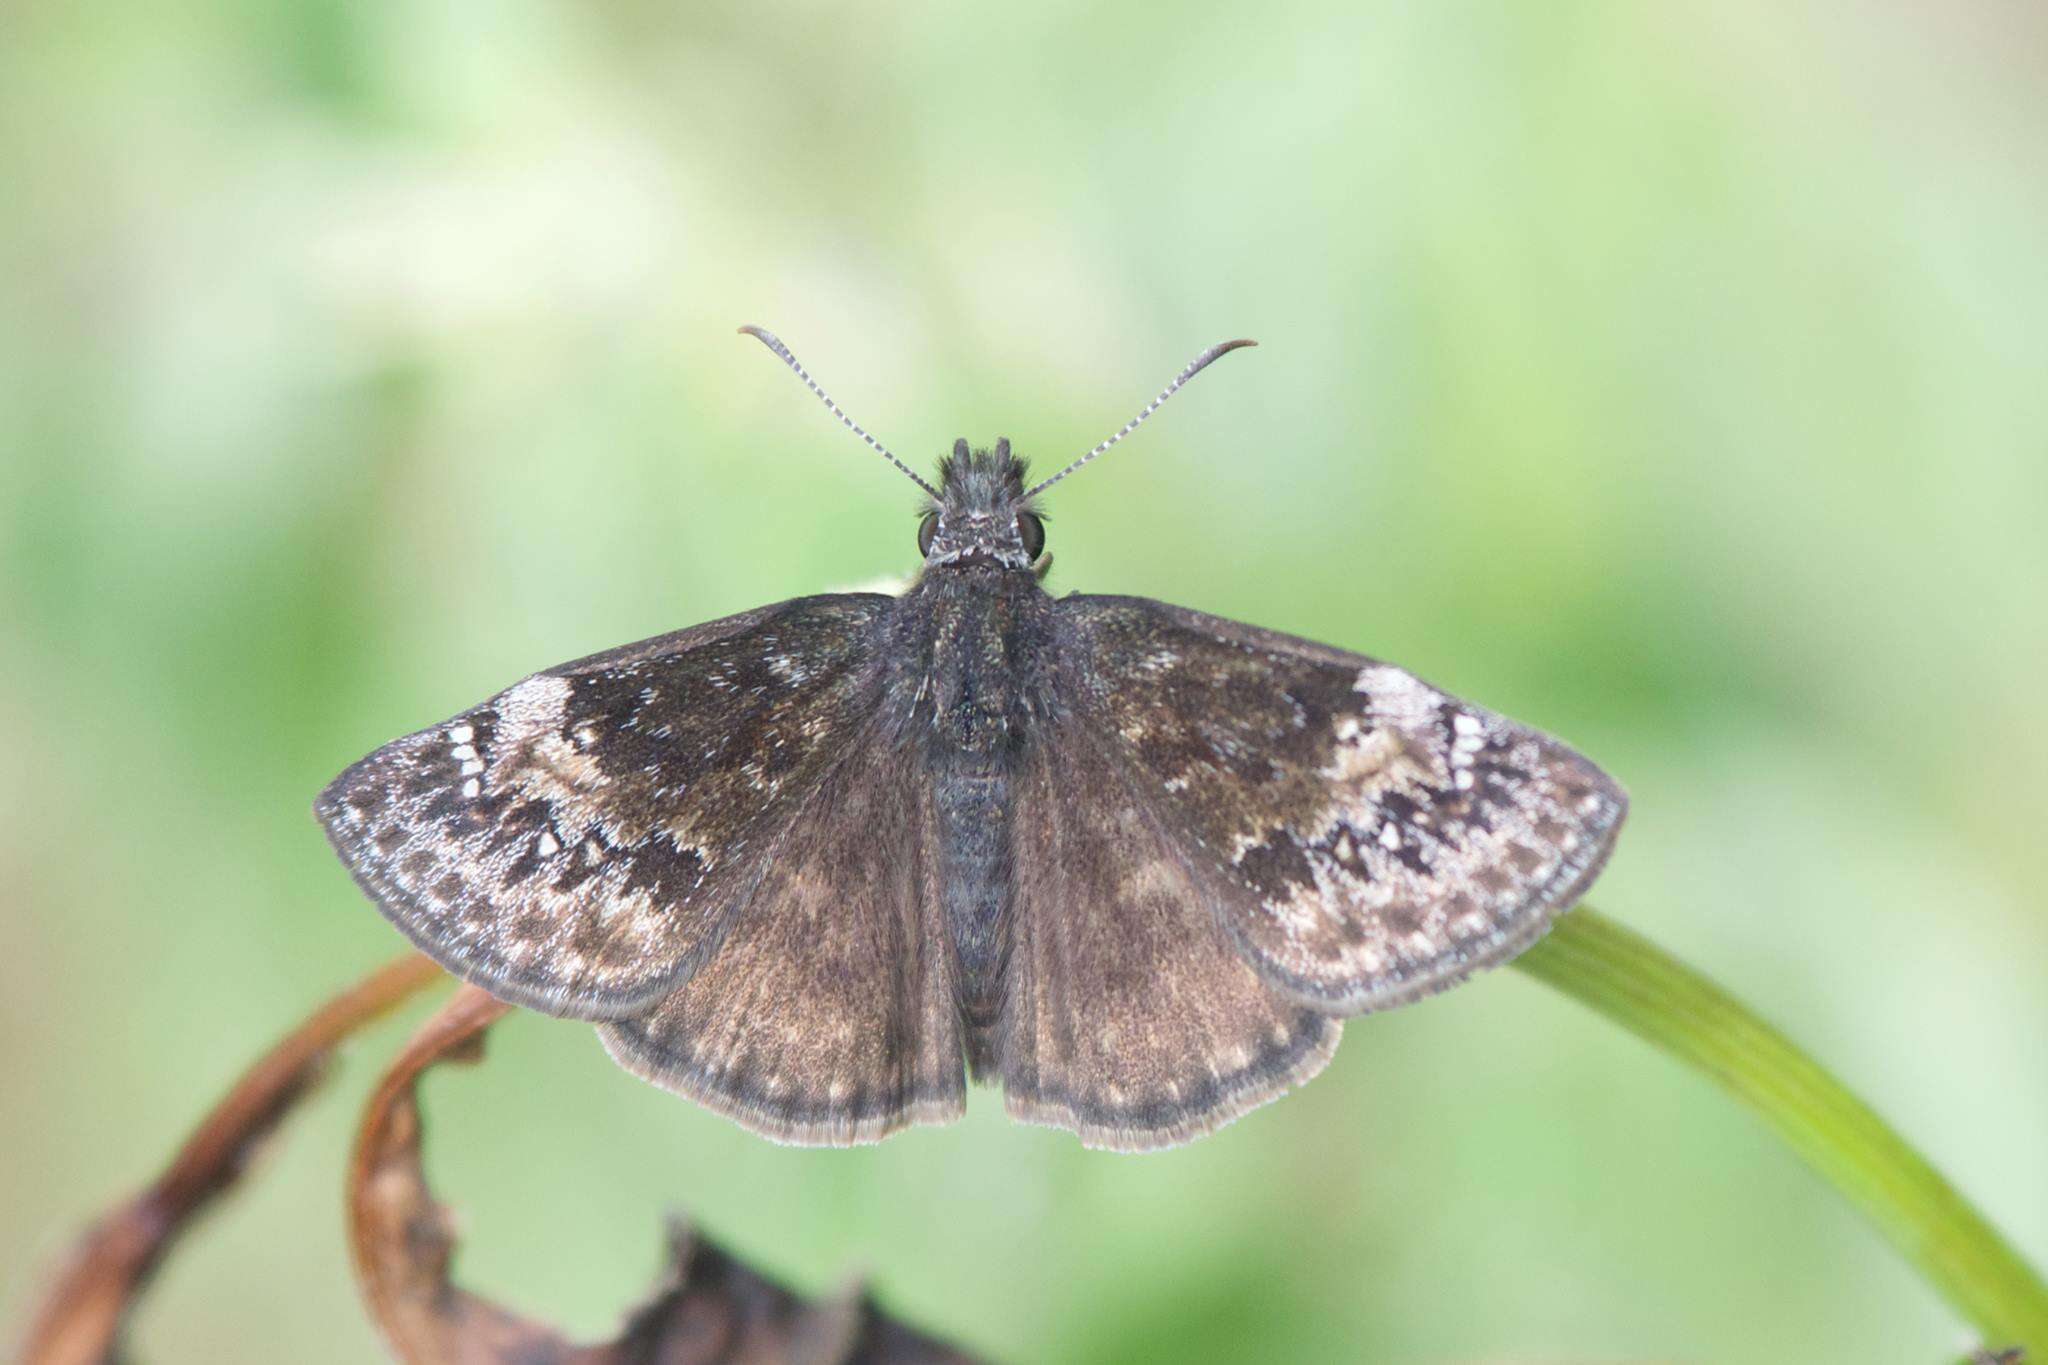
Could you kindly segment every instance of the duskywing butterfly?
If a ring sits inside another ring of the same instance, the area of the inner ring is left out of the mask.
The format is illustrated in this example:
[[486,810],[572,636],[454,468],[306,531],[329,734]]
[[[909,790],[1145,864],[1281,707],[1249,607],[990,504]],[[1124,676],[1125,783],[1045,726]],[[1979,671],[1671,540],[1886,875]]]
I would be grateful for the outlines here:
[[407,937],[452,972],[524,1007],[596,1023],[607,1049],[628,1069],[786,1143],[848,1144],[961,1114],[966,1078],[999,1082],[1016,1117],[1071,1129],[1090,1146],[1149,1150],[1203,1134],[1318,1072],[1335,1049],[1343,1017],[1406,1003],[1515,955],[1587,888],[1614,844],[1626,796],[1599,768],[1557,741],[1359,654],[1137,597],[1047,594],[1039,493],[1128,434],[1195,373],[1243,340],[1211,347],[1119,432],[1036,486],[1004,439],[987,451],[957,441],[933,488],[844,415],[774,335],[750,327],[837,416],[930,495],[917,535],[923,570],[903,595],[831,594],[790,600],[541,671],[454,718],[386,745],[336,777],[315,810],[360,885]]

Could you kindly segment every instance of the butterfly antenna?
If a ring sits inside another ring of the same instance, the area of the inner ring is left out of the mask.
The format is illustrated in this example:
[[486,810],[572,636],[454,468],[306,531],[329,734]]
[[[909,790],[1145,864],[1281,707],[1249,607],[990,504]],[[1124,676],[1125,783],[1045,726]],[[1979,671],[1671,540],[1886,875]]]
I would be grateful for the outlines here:
[[1191,378],[1224,354],[1236,349],[1255,346],[1255,341],[1241,338],[1218,343],[1205,350],[1176,375],[1170,383],[1140,412],[1116,432],[1051,476],[1027,490],[1025,497],[1033,497],[1100,455],[1129,434],[1160,407]]
[[766,329],[751,324],[742,326],[737,331],[755,337],[781,358],[838,420],[914,482],[935,500],[940,497],[939,491],[914,471],[847,415],[816,382],[782,341]]

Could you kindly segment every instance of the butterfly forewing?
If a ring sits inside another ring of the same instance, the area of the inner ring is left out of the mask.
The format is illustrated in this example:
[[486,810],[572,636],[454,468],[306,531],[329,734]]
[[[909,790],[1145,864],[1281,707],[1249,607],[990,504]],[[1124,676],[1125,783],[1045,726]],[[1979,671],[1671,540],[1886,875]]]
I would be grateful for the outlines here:
[[1444,987],[1524,947],[1591,882],[1612,845],[1627,804],[1620,788],[1593,764],[1555,740],[1462,701],[1376,660],[1145,599],[1077,596],[1059,602],[1061,650],[1083,719],[1120,762],[1236,941],[1269,982],[1293,998],[1343,1015],[1391,1006]]
[[414,942],[450,970],[516,1003],[577,1018],[619,1018],[645,1006],[711,954],[798,815],[853,746],[874,707],[880,625],[893,600],[872,594],[799,599],[614,650],[534,675],[452,720],[391,743],[340,774],[315,804],[329,837],[364,889]]

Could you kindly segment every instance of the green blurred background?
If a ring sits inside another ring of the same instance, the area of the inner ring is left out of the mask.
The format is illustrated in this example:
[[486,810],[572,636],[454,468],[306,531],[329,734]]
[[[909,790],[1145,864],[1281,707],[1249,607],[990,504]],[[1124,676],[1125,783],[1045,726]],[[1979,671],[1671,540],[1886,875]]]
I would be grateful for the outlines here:
[[[770,600],[902,573],[914,562],[913,495],[734,326],[775,327],[855,416],[921,466],[961,433],[1060,461],[1114,428],[1204,343],[1257,336],[1052,502],[1055,587],[1148,594],[1371,652],[1573,740],[1631,787],[1635,813],[1596,899],[1782,1022],[1915,1139],[2036,1261],[2048,1263],[2048,799],[2048,533],[2048,18],[2023,3],[1399,4],[1297,0],[1181,8],[243,0],[188,6],[30,0],[0,10],[0,1274],[7,1322],[72,1229],[148,1172],[244,1062],[314,1002],[401,947],[326,850],[307,803],[348,760],[552,662]],[[1512,971],[1352,1028],[1322,1079],[1188,1150],[1134,1160],[1009,1122],[985,1093],[964,1123],[853,1152],[780,1150],[614,1069],[588,1028],[522,1015],[500,1029],[490,1066],[430,1084],[431,1166],[464,1217],[469,1282],[594,1333],[646,1286],[671,1207],[798,1286],[825,1291],[858,1271],[915,1321],[1014,1360],[1936,1360],[1970,1336],[1827,1189],[1704,1083]],[[417,1011],[369,1036],[241,1194],[173,1261],[137,1326],[149,1359],[359,1361],[373,1352],[344,1264],[337,1193],[351,1111]]]

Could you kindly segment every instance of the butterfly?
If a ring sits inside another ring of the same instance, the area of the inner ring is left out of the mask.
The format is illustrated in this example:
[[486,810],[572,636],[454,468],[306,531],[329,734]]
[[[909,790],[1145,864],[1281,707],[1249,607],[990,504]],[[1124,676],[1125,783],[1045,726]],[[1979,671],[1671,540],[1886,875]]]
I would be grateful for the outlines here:
[[924,489],[918,577],[901,595],[850,593],[800,597],[539,671],[460,715],[387,744],[340,773],[316,801],[316,814],[361,888],[412,942],[453,973],[523,1007],[593,1023],[624,1068],[785,1143],[852,1144],[960,1115],[969,1079],[999,1084],[1015,1117],[1071,1130],[1090,1146],[1144,1151],[1200,1136],[1316,1074],[1332,1056],[1345,1018],[1414,1001],[1517,954],[1585,891],[1611,851],[1627,805],[1620,786],[1563,743],[1366,656],[1140,597],[1048,594],[1042,492],[1119,441],[1237,340],[1205,350],[1123,429],[1036,485],[1004,439],[983,450],[958,441],[931,485],[844,414],[776,336],[749,326],[847,427]]

